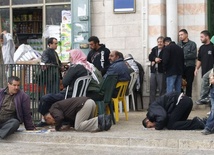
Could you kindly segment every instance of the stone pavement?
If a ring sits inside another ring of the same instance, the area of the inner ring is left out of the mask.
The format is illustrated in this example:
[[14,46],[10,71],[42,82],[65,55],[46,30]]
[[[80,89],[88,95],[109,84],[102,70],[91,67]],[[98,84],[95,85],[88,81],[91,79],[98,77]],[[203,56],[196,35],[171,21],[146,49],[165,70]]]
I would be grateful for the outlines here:
[[[188,155],[214,154],[214,134],[205,136],[200,133],[200,131],[175,131],[163,130],[159,131],[143,128],[141,123],[143,118],[145,117],[146,111],[139,111],[135,112],[129,112],[129,120],[125,121],[124,113],[120,114],[120,120],[117,124],[112,126],[111,130],[103,132],[78,132],[74,131],[60,132],[52,132],[48,131],[43,133],[22,131],[12,135],[5,140],[0,141],[0,155],[44,155],[71,155],[75,154],[100,155],[122,154],[129,155],[141,154],[150,155],[154,154],[167,155],[175,155],[190,154]],[[194,116],[205,117],[210,108],[204,106],[191,112],[190,118],[193,118]]]

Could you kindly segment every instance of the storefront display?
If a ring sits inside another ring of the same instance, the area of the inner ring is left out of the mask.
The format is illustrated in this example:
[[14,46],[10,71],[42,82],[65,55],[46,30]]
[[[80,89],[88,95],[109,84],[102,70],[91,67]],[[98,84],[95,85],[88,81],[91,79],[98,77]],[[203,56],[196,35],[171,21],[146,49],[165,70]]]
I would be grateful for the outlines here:
[[1,5],[0,8],[0,31],[4,31],[2,30],[5,29],[15,37],[18,42],[16,48],[21,45],[24,44],[30,45],[33,49],[42,53],[47,47],[47,37],[43,36],[47,27],[52,26],[56,27],[57,31],[54,31],[54,33],[49,35],[48,37],[55,35],[57,32],[58,46],[57,51],[61,60],[66,62],[70,60],[67,52],[72,48],[80,48],[87,54],[89,48],[87,44],[87,40],[90,34],[90,31],[89,0],[76,1],[66,0],[33,0],[29,1],[21,0],[0,0]]
[[[13,31],[14,29],[19,39],[19,43],[22,44],[28,44],[30,42],[29,39],[40,39],[41,41],[42,35],[42,9],[29,8],[23,9],[14,9],[13,12],[14,16],[13,17]],[[43,50],[41,49],[40,48],[40,44],[35,50]]]

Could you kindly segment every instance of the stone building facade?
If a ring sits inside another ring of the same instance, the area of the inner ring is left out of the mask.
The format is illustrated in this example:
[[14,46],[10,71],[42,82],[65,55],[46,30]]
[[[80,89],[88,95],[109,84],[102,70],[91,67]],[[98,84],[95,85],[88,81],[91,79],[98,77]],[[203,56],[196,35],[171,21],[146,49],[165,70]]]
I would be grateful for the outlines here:
[[[171,37],[176,43],[178,40],[178,33],[179,29],[184,28],[189,32],[189,38],[196,42],[198,49],[201,45],[200,38],[200,32],[203,30],[208,29],[207,18],[207,0],[140,0],[136,0],[136,12],[128,14],[115,14],[113,11],[113,0],[92,0],[91,6],[92,20],[92,35],[95,35],[99,37],[102,43],[105,43],[107,47],[111,50],[118,50],[125,54],[131,53],[137,61],[143,65],[145,71],[144,84],[144,97],[145,103],[148,103],[146,97],[149,93],[149,81],[150,73],[148,57],[152,47],[156,46],[156,40],[159,35]],[[199,96],[201,75],[199,74],[194,81],[193,96],[193,100],[197,100]]]

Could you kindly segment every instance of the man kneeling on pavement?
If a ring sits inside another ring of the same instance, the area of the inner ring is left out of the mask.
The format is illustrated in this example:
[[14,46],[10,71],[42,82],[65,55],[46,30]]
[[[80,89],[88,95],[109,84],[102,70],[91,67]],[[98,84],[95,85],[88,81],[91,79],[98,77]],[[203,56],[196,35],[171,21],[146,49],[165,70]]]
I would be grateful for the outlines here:
[[69,128],[62,128],[63,124],[63,122],[69,122],[70,126],[74,127],[75,130],[80,131],[88,131],[92,132],[97,131],[106,131],[110,129],[112,124],[111,123],[111,116],[109,115],[99,115],[98,117],[94,117],[96,106],[95,102],[93,100],[86,97],[78,97],[74,98],[71,98],[64,100],[59,101],[53,104],[50,109],[48,113],[44,116],[46,123],[51,125],[55,125],[55,130],[58,131],[65,130]]
[[143,126],[147,128],[155,128],[156,130],[160,130],[164,128],[166,128],[169,130],[189,130],[204,129],[206,121],[199,118],[200,117],[195,117],[191,120],[187,120],[188,117],[192,109],[193,104],[192,99],[178,92],[171,92],[160,97],[149,106],[148,112],[145,119],[142,122]]

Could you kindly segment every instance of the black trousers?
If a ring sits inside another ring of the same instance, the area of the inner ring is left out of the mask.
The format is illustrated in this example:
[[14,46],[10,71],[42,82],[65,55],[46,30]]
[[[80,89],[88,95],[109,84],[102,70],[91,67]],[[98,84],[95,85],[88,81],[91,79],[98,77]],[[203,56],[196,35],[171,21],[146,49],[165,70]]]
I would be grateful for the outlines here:
[[194,78],[194,76],[195,66],[187,66],[189,67],[185,66],[184,69],[184,73],[182,77],[185,79],[186,79],[187,83],[186,88],[186,93],[185,94],[190,97],[192,97],[192,85]]
[[58,101],[60,101],[64,99],[65,99],[65,94],[61,93],[56,93],[58,94],[47,94],[43,96],[42,97],[40,101],[39,108],[38,107],[38,112],[42,114],[43,116],[49,112],[49,110],[54,103]]
[[188,130],[203,129],[197,119],[189,120],[187,120],[188,117],[192,109],[193,104],[192,99],[186,96],[185,96],[180,100],[184,100],[183,101],[178,103],[172,112],[168,117],[167,128],[170,130]]

